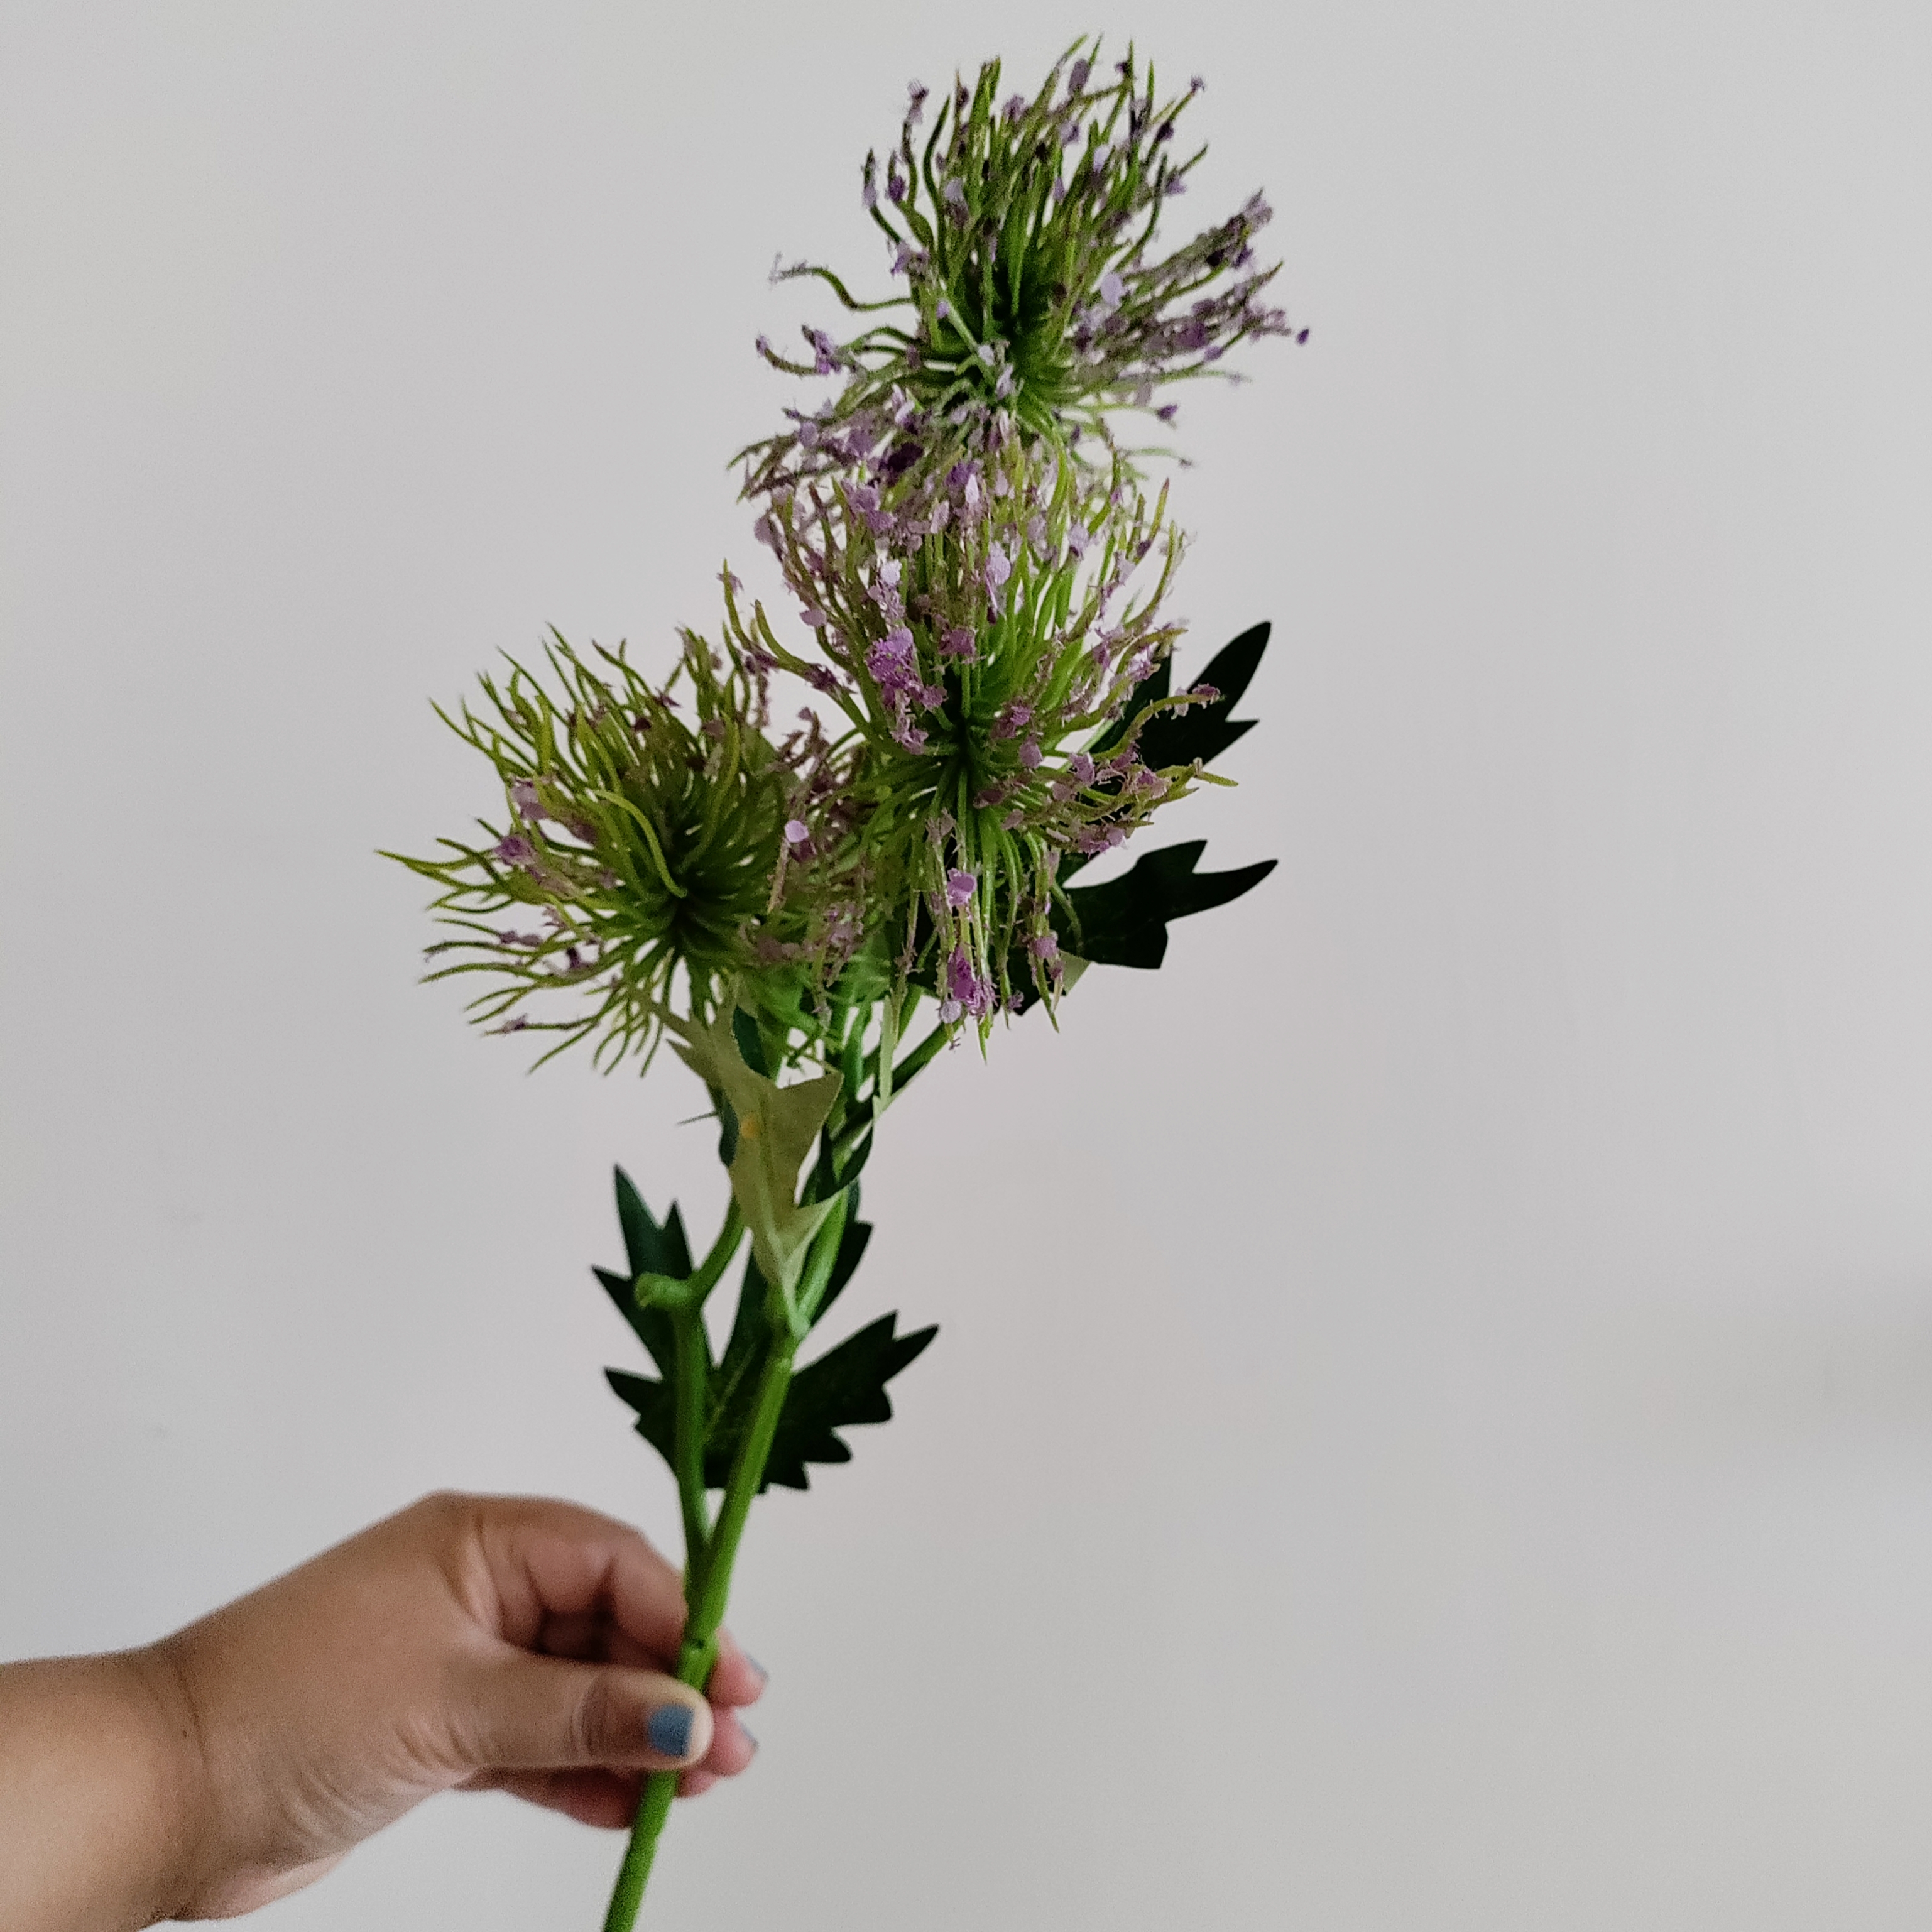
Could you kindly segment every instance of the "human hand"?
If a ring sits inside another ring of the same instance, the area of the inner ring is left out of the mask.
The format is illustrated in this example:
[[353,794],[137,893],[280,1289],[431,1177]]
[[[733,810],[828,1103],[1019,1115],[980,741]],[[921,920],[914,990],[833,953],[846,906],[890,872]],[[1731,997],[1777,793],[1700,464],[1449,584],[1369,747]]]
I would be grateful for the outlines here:
[[[9,1719],[58,1697],[58,1672],[98,1699],[117,1683],[173,1754],[149,1779],[169,1855],[144,1876],[141,1904],[20,1919],[24,1929],[237,1916],[313,1882],[359,1842],[436,1791],[501,1788],[596,1826],[627,1826],[646,1772],[682,1766],[687,1794],[744,1769],[756,1748],[734,1712],[759,1696],[763,1673],[725,1636],[706,1698],[673,1678],[685,1614],[679,1574],[634,1530],[593,1512],[560,1502],[443,1495],[426,1498],[147,1650],[70,1665],[22,1666]],[[70,1886],[44,1895],[79,1900]]]

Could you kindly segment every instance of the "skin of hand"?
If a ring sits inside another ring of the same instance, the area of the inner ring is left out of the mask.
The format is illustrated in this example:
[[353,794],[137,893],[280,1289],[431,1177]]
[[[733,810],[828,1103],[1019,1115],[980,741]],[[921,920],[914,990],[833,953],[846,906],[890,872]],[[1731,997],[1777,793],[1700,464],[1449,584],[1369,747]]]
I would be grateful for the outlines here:
[[[313,1882],[365,1838],[434,1792],[500,1789],[596,1826],[628,1827],[646,1772],[682,1766],[680,1792],[692,1795],[747,1766],[757,1747],[735,1713],[760,1694],[764,1675],[727,1635],[705,1696],[676,1682],[674,1670],[685,1616],[680,1576],[635,1530],[594,1512],[558,1502],[438,1495],[424,1499],[146,1650],[0,1668],[0,1924],[12,1932],[91,1932],[242,1914]],[[668,1706],[656,1733],[674,1744],[682,1715],[689,1730],[681,1752],[652,1748],[652,1715]]]

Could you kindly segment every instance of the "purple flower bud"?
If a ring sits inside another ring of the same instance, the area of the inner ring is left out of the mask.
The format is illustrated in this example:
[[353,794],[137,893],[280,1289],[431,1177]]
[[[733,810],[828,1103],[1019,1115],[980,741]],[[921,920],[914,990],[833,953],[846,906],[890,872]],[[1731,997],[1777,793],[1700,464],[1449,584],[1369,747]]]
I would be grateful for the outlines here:
[[1052,931],[1034,935],[1028,942],[1028,949],[1034,956],[1042,960],[1050,960],[1057,957],[1059,952],[1059,942],[1056,935]]
[[1066,537],[1066,548],[1076,559],[1084,558],[1091,539],[1091,535],[1084,525],[1076,522],[1070,526]]
[[947,180],[943,191],[944,201],[955,209],[964,210],[967,199],[962,180],[956,177]]
[[1018,753],[1018,761],[1022,767],[1030,770],[1038,767],[1042,761],[1043,754],[1039,742],[1034,739],[1030,739],[1022,745]]
[[964,949],[956,949],[946,963],[944,988],[947,1000],[958,1002],[958,1009],[976,1017],[982,1016],[991,1010],[992,992],[990,984],[976,973]]
[[909,124],[916,125],[922,118],[924,104],[928,96],[928,88],[916,80],[908,84],[909,103],[907,118]]
[[954,868],[947,872],[945,886],[945,896],[947,904],[954,910],[960,910],[972,902],[976,893],[977,880],[972,873]]
[[1026,106],[1024,98],[1016,92],[1004,103],[1002,110],[1003,116],[1010,124],[1018,122],[1024,115]]
[[1094,760],[1088,753],[1076,752],[1069,760],[1066,769],[1069,776],[1080,787],[1091,787],[1096,782],[1096,770]]
[[520,869],[530,867],[536,860],[536,850],[530,840],[520,835],[512,834],[506,836],[493,849],[493,856],[506,864]]
[[1177,173],[1169,176],[1165,184],[1164,193],[1169,196],[1178,196],[1186,193],[1186,184],[1184,177]]
[[1068,88],[1070,94],[1076,95],[1085,88],[1090,72],[1090,64],[1087,59],[1082,58],[1076,62],[1070,71],[1068,77]]
[[923,680],[919,674],[914,637],[909,628],[902,626],[872,646],[866,656],[866,666],[884,693],[894,698],[923,690]]
[[512,781],[508,790],[512,803],[518,816],[527,820],[535,821],[542,816],[535,783],[529,778],[519,778]]
[[801,820],[794,818],[787,821],[784,827],[784,835],[788,844],[795,846],[802,846],[808,842],[811,836],[809,827]]
[[1119,307],[1124,296],[1124,283],[1119,273],[1110,269],[1102,276],[1099,287],[1100,298],[1106,310],[1110,313]]
[[964,626],[953,626],[944,633],[939,644],[939,654],[942,658],[958,659],[968,663],[976,659],[976,644],[974,633]]

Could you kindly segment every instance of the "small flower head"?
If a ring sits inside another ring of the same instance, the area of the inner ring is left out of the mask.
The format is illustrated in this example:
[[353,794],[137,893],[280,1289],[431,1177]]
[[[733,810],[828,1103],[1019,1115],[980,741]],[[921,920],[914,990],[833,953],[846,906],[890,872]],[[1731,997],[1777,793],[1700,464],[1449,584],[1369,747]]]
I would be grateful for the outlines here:
[[[472,1016],[500,1031],[536,1027],[562,1034],[558,1047],[592,1037],[604,1064],[651,1043],[674,977],[682,971],[700,1004],[771,950],[807,938],[812,920],[804,908],[772,903],[772,882],[782,848],[808,842],[810,829],[786,809],[802,760],[774,746],[760,728],[765,710],[756,668],[734,665],[723,675],[702,640],[688,634],[681,663],[668,685],[653,688],[620,652],[600,651],[588,662],[558,638],[547,650],[547,678],[514,664],[507,680],[482,680],[483,710],[464,706],[452,726],[491,758],[502,784],[514,830],[484,825],[484,843],[445,840],[447,856],[403,862],[444,888],[436,907],[457,935],[434,950],[452,958],[440,970],[485,976]],[[542,930],[534,934],[498,927],[496,917],[513,908],[541,911]],[[760,982],[780,1005],[796,1005],[797,992],[766,974]],[[541,1020],[525,1009],[541,994],[537,1011],[563,1010]],[[674,689],[686,684],[688,710]]]
[[886,203],[866,202],[908,286],[882,304],[862,304],[831,270],[802,262],[782,272],[824,279],[846,307],[900,311],[842,344],[807,329],[811,362],[766,358],[801,376],[844,371],[848,380],[829,412],[836,423],[886,430],[868,438],[862,460],[849,439],[822,439],[812,447],[790,430],[746,450],[748,496],[765,497],[864,460],[892,490],[923,465],[947,465],[1016,435],[1105,471],[1112,461],[1114,414],[1148,408],[1155,388],[1195,376],[1227,374],[1216,366],[1228,350],[1248,337],[1294,334],[1285,314],[1262,298],[1276,270],[1253,266],[1253,238],[1272,214],[1262,195],[1168,254],[1156,248],[1161,214],[1205,152],[1177,152],[1177,124],[1200,86],[1163,100],[1150,68],[1125,58],[1108,82],[1094,82],[1091,64],[1098,43],[1080,43],[1034,96],[1000,96],[998,62],[941,101],[930,134],[914,139],[925,93],[917,92],[887,166]]

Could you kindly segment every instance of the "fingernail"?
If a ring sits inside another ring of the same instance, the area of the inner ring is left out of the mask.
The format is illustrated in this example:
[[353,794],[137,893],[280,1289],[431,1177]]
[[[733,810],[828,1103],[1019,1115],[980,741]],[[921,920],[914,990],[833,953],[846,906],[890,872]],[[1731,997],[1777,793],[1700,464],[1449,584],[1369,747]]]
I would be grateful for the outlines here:
[[695,1715],[690,1706],[674,1701],[657,1707],[650,1713],[646,1730],[651,1748],[668,1756],[682,1759],[688,1754]]
[[759,1740],[740,1718],[739,1721],[741,1731],[751,1744],[754,1754],[760,1748]]
[[754,1658],[746,1652],[742,1654],[746,1660],[755,1671],[762,1682],[768,1682],[770,1672]]

